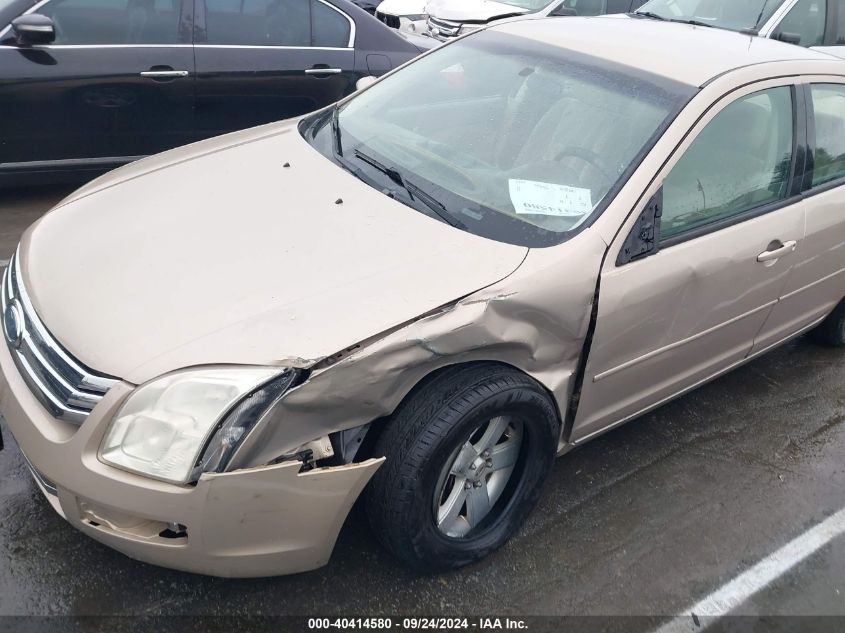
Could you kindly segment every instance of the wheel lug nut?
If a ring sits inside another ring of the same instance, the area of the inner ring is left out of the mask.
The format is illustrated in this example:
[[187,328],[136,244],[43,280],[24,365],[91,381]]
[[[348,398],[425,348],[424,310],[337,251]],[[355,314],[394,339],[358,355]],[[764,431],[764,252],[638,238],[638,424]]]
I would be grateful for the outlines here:
[[490,467],[493,465],[493,460],[490,458],[488,458],[485,463],[486,463],[487,466]]
[[473,485],[471,482],[467,481],[465,484],[464,488],[468,490],[470,489],[474,486]]
[[482,457],[487,458],[491,457],[490,456],[490,452],[489,450],[485,450],[482,454]]
[[482,486],[482,482],[481,481],[477,481],[475,482],[474,483],[474,487],[479,488]]

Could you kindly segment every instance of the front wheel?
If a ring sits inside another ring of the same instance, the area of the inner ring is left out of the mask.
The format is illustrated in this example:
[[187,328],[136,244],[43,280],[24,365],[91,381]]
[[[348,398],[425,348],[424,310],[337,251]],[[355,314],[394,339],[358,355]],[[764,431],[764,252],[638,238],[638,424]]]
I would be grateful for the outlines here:
[[404,562],[421,571],[439,571],[470,564],[502,546],[519,527],[535,504],[556,452],[560,426],[556,409],[542,387],[526,375],[505,366],[486,364],[445,369],[401,405],[376,445],[376,453],[388,458],[367,489],[367,509],[371,524],[382,543]]

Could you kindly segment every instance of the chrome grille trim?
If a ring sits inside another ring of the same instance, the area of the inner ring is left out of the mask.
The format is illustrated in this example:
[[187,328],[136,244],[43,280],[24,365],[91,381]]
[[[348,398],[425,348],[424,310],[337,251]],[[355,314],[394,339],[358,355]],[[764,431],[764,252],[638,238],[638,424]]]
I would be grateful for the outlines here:
[[429,17],[427,24],[430,33],[431,33],[437,37],[446,38],[456,37],[458,34],[462,25],[460,22],[455,22]]
[[18,346],[9,344],[9,348],[15,362],[32,392],[54,417],[80,425],[108,391],[119,380],[96,373],[85,367],[75,359],[53,338],[37,315],[24,286],[18,264],[18,252],[10,262],[3,279],[0,301],[3,313],[10,302],[16,301],[23,315],[24,333]]

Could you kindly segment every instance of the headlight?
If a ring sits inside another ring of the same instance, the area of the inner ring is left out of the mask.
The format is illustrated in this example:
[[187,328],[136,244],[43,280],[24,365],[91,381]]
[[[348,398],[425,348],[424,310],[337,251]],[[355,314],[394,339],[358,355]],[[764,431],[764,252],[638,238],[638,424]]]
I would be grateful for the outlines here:
[[128,398],[112,421],[100,448],[99,457],[101,461],[122,469],[165,481],[181,484],[196,480],[202,472],[219,472],[223,470],[242,439],[274,402],[287,391],[296,376],[296,371],[267,367],[228,367],[180,371],[152,381],[136,389]]
[[413,14],[409,15],[400,16],[403,18],[413,22],[427,20],[429,16],[426,14]]

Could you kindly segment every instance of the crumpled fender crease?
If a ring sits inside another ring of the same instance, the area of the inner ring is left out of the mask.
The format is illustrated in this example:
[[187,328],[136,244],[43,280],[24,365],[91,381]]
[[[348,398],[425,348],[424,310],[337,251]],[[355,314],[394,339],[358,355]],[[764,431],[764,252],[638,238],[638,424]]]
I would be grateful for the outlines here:
[[[332,365],[316,360],[310,377],[285,396],[273,412],[249,435],[236,456],[234,466],[239,467],[265,463],[322,435],[362,425],[391,414],[416,384],[433,371],[452,364],[489,360],[512,365],[535,378],[553,395],[560,413],[566,412],[574,376],[587,333],[598,274],[606,243],[588,230],[561,247],[531,251],[524,265],[508,278],[404,326],[351,348]],[[562,274],[561,259],[572,263],[568,274]],[[565,437],[560,438],[559,453],[566,449]]]

